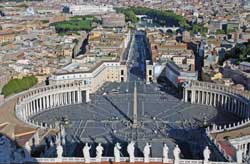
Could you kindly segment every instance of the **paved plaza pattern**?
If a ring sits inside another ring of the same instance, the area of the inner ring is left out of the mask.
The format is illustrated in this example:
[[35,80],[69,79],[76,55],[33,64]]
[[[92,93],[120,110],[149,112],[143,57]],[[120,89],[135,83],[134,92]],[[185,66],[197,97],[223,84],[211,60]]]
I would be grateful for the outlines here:
[[[123,143],[125,145],[132,140],[137,142],[138,148],[136,155],[141,156],[143,148],[146,142],[150,142],[153,146],[152,151],[152,156],[161,156],[162,144],[167,143],[170,148],[173,148],[176,142],[180,142],[185,144],[194,142],[201,147],[207,143],[202,141],[203,127],[213,122],[220,124],[231,122],[238,119],[237,118],[222,111],[210,106],[189,104],[183,102],[170,93],[175,91],[170,88],[164,91],[161,90],[161,86],[154,84],[146,85],[141,82],[137,82],[138,94],[138,120],[139,124],[138,128],[132,128],[133,112],[133,91],[135,82],[128,82],[126,83],[112,83],[108,84],[101,89],[96,94],[91,96],[92,102],[87,104],[85,103],[57,108],[36,115],[32,119],[39,121],[44,121],[47,123],[53,123],[63,118],[69,121],[66,127],[67,140],[71,142],[84,143],[86,142],[94,144],[100,142],[106,145],[105,152],[107,156],[112,154],[113,145],[117,142]],[[189,155],[188,149],[182,153]],[[126,156],[126,150],[123,155]],[[193,136],[188,139],[189,135]],[[203,144],[198,144],[200,141]],[[183,137],[185,134],[187,138]]]

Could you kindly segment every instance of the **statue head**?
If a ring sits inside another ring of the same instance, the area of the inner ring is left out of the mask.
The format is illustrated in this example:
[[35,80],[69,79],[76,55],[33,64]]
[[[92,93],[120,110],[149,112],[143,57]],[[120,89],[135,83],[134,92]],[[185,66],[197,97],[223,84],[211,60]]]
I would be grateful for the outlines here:
[[115,146],[118,147],[120,147],[120,143],[118,141]]
[[163,147],[164,149],[168,149],[168,147],[166,143],[164,143]]
[[179,158],[180,152],[179,146],[177,144],[174,149],[174,153],[173,151],[175,159],[178,158]]

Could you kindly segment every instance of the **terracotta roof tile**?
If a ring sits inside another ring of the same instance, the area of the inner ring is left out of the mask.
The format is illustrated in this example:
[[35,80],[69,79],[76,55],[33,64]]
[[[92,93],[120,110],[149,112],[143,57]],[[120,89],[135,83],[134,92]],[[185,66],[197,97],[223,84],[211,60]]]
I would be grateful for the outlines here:
[[223,150],[224,150],[226,154],[232,157],[234,156],[236,152],[234,148],[230,145],[231,144],[227,142],[229,141],[219,141],[218,143],[220,144]]

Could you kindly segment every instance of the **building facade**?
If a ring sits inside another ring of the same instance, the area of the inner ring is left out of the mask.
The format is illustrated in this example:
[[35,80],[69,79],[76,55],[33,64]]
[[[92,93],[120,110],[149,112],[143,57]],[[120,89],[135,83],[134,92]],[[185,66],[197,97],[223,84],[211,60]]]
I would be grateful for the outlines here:
[[53,74],[49,79],[50,83],[55,84],[60,84],[67,83],[75,81],[82,81],[83,84],[87,84],[91,93],[93,93],[99,89],[105,82],[120,82],[127,81],[128,71],[127,65],[119,62],[102,62],[102,63],[98,65],[90,71],[82,72],[63,73]]
[[94,5],[70,5],[69,8],[69,12],[73,15],[99,15],[104,14],[110,12],[114,12],[113,7],[114,6],[106,5],[98,5],[100,6]]

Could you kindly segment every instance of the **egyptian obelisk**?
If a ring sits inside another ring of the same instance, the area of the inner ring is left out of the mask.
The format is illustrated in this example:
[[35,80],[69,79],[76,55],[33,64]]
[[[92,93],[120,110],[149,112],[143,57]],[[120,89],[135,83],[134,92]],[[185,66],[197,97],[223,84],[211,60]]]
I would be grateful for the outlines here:
[[132,124],[133,128],[137,128],[137,124],[138,126],[137,121],[138,121],[137,114],[138,110],[137,112],[137,87],[135,82],[134,91],[134,95],[133,110],[133,126]]

